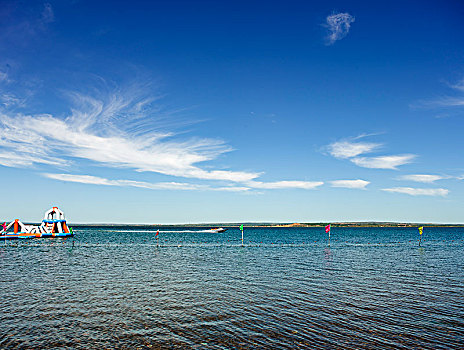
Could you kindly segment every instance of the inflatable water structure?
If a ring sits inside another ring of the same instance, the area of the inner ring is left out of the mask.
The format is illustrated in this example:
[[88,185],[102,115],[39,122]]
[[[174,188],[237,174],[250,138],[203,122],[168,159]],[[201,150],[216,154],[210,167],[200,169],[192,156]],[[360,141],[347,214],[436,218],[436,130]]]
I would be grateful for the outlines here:
[[32,225],[26,225],[17,219],[8,224],[5,228],[0,231],[0,240],[15,239],[44,238],[60,238],[73,236],[72,229],[67,227],[64,213],[56,207],[54,207],[45,212],[44,218],[40,226]]

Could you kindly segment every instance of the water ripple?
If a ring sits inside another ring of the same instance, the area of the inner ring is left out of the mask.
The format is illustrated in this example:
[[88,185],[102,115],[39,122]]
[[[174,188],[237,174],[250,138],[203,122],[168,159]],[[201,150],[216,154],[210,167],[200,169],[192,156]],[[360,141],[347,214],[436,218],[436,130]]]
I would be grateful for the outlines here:
[[35,348],[46,349],[135,349],[164,348],[201,349],[291,349],[295,348],[348,349],[461,349],[464,343],[464,235],[461,229],[429,229],[420,249],[413,229],[337,229],[328,248],[325,234],[316,229],[247,229],[245,246],[240,246],[239,233],[231,230],[219,235],[203,232],[199,229],[185,230],[171,228],[156,242],[152,228],[75,228],[78,234],[74,240],[40,240],[0,245],[0,309],[0,348],[23,349]]

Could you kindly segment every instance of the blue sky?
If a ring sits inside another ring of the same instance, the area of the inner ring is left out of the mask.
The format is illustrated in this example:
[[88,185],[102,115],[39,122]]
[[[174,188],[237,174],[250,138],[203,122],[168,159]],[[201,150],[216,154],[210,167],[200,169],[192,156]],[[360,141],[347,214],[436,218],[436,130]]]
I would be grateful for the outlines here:
[[464,109],[464,5],[459,1],[414,2],[312,1],[155,1],[151,2],[39,1],[1,1],[0,8],[0,176],[2,199],[0,218],[38,221],[46,209],[55,204],[64,210],[71,222],[171,223],[274,221],[284,222],[379,221],[406,221],[463,223],[464,177],[463,149]]

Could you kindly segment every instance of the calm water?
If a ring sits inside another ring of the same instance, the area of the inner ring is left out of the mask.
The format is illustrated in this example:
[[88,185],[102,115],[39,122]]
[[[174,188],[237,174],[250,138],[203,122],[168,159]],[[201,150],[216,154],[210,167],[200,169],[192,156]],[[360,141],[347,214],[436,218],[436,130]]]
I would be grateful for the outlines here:
[[0,245],[0,348],[68,348],[79,349],[192,348],[203,349],[270,348],[274,349],[305,348],[455,349],[464,347],[464,228],[424,228],[422,248],[418,247],[418,229],[333,228],[330,249],[323,228],[245,229],[245,247],[240,246],[240,232],[236,227],[222,234],[206,233],[194,228],[185,233],[179,228],[162,228],[158,248],[152,228],[75,228],[75,240],[38,240]]

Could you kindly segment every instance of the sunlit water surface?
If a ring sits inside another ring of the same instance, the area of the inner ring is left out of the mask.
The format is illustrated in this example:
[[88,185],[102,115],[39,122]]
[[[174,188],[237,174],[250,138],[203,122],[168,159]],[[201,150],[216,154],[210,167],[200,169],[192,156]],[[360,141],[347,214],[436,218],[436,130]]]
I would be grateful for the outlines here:
[[75,239],[49,239],[0,243],[0,348],[70,348],[77,349],[196,348],[200,349],[261,348],[284,349],[294,348],[397,349],[447,349],[464,348],[464,228],[425,228],[422,243],[418,246],[418,231],[413,228],[333,228],[330,248],[323,228],[245,228],[244,247],[240,241],[240,231],[235,227],[222,234],[203,232],[201,228],[161,228],[158,243],[154,236],[156,227],[75,227]]

